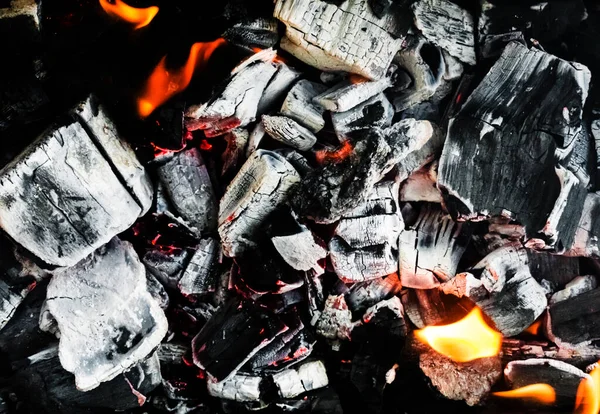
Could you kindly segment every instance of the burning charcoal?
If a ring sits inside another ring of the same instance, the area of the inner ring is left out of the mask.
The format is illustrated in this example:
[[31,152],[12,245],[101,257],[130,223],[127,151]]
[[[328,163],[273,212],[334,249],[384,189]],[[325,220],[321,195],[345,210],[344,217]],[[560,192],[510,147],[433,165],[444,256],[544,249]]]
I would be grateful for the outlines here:
[[178,282],[181,278],[191,255],[190,251],[186,249],[178,249],[172,252],[164,252],[160,249],[155,249],[153,250],[149,250],[143,257],[142,261],[147,268],[149,272],[153,274],[162,284],[170,288],[176,288]]
[[346,140],[351,132],[361,129],[372,127],[388,128],[391,125],[394,114],[394,108],[384,94],[381,93],[346,112],[332,113],[331,115],[334,129],[340,141]]
[[344,240],[347,244],[353,248],[360,248],[387,243],[393,246],[397,244],[398,237],[404,228],[404,224],[399,214],[383,214],[381,215],[374,215],[365,217],[349,218],[345,218],[341,220],[335,230],[334,235]]
[[330,258],[336,273],[345,283],[361,282],[385,276],[398,271],[397,248],[397,244],[393,246],[387,243],[365,247],[358,249],[354,249],[349,245],[340,237],[335,237],[330,240],[329,246],[330,252]]
[[400,190],[400,200],[404,202],[419,202],[441,203],[443,202],[442,195],[437,187],[437,171],[438,165],[436,161],[430,165],[414,172],[404,181]]
[[447,0],[420,0],[413,4],[412,8],[415,15],[415,25],[423,34],[428,40],[444,49],[451,55],[459,59],[463,62],[472,65],[476,64],[475,45],[475,26],[473,18],[468,11]]
[[[44,132],[33,144],[2,171],[0,190],[0,219],[2,227],[14,240],[48,264],[63,266],[73,265],[117,234],[130,227],[133,223],[150,205],[153,191],[148,177],[129,147],[117,140],[112,124],[108,121],[101,108],[95,106],[88,100],[73,111],[73,120]],[[90,111],[94,111],[95,117],[91,118]]]
[[273,151],[283,156],[297,171],[302,177],[314,169],[308,161],[303,155],[296,151],[292,149],[288,148],[279,148]]
[[352,322],[352,314],[347,305],[343,295],[329,295],[327,299],[323,310],[317,323],[316,328],[317,333],[325,338],[334,340],[337,339],[346,340],[350,339],[350,334],[354,326]]
[[197,335],[192,342],[194,363],[213,377],[219,382],[230,378],[258,351],[269,344],[275,338],[286,330],[287,326],[272,312],[251,302],[235,299],[222,306],[219,309]]
[[186,221],[200,234],[212,233],[216,230],[217,218],[217,204],[208,172],[198,149],[192,148],[187,150],[176,153],[172,159],[158,168],[158,175],[164,185],[177,212]]
[[227,379],[219,382],[207,381],[207,388],[210,396],[241,402],[258,401],[261,399],[261,393],[263,378],[259,376],[250,376],[241,374],[237,374]]
[[223,33],[223,37],[228,41],[234,44],[242,46],[251,47],[269,48],[275,46],[279,39],[277,21],[271,18],[257,18],[257,19],[236,24],[229,28]]
[[[399,180],[402,182],[409,178],[411,174],[423,168],[428,164],[438,159],[442,151],[444,144],[445,136],[442,130],[435,124],[431,123],[433,130],[433,136],[418,150],[413,152],[406,157],[397,165]],[[436,180],[437,178],[437,172],[439,167],[436,164]]]
[[552,305],[561,301],[567,300],[575,297],[584,293],[595,289],[598,285],[596,276],[592,275],[588,275],[584,276],[578,276],[568,283],[566,285],[564,289],[557,292],[552,295],[549,301],[549,305]]
[[30,290],[27,286],[12,286],[0,278],[0,331],[6,325],[13,316],[17,308],[28,294]]
[[286,116],[296,121],[313,132],[316,133],[323,129],[325,125],[325,121],[323,115],[325,109],[320,105],[313,103],[313,99],[328,88],[324,85],[306,80],[300,80],[289,92],[281,108],[281,114]]
[[273,381],[278,390],[279,395],[283,398],[293,398],[306,392],[327,386],[329,381],[324,363],[319,360],[304,363],[297,367],[285,370],[279,373],[273,375]]
[[394,60],[399,66],[407,71],[410,76],[412,83],[408,89],[400,91],[399,95],[394,97],[393,102],[396,111],[402,111],[432,97],[441,84],[443,76],[446,70],[445,61],[441,50],[421,36],[411,36],[406,39],[407,47],[400,51]]
[[[110,380],[134,365],[149,354],[160,342],[167,331],[167,320],[159,306],[146,289],[145,269],[130,244],[116,238],[74,267],[56,271],[48,287],[47,298],[48,309],[56,320],[61,334],[59,349],[61,363],[66,370],[74,374],[78,389],[85,391],[95,388],[101,383]],[[105,309],[105,312],[94,312],[93,309]]]
[[200,295],[215,291],[216,287],[216,263],[218,259],[219,248],[219,244],[218,240],[212,238],[200,239],[198,248],[191,258],[189,263],[178,283],[178,288],[183,295]]
[[459,262],[469,242],[472,230],[469,223],[456,223],[441,210],[441,206],[430,204],[422,209],[416,223],[400,234],[400,260],[399,264],[400,272],[400,279],[403,286],[418,289],[431,289],[454,277]]
[[[247,130],[239,128],[229,132],[226,136],[227,145],[226,149],[222,155],[223,166],[222,167],[221,175],[224,176],[237,171],[243,162],[249,140],[249,134]],[[215,216],[215,222],[216,220],[216,214]]]
[[401,39],[395,39],[385,30],[372,21],[377,19],[368,7],[360,7],[367,2],[346,2],[339,7],[322,1],[302,0],[285,1],[277,0],[275,7],[274,16],[286,24],[286,34],[281,42],[281,47],[298,58],[321,70],[330,71],[345,71],[359,74],[370,79],[379,79],[385,75],[394,55],[401,47]]
[[470,406],[479,404],[489,393],[491,388],[502,375],[502,365],[499,357],[480,358],[469,362],[458,363],[432,349],[413,338],[408,347],[409,351],[417,354],[420,368],[425,376],[429,378],[436,389],[445,397],[452,400],[463,400]]
[[369,99],[379,94],[392,85],[391,78],[387,76],[375,81],[360,80],[356,83],[349,82],[341,85],[337,85],[321,94],[313,98],[313,102],[317,103],[327,110],[334,112],[345,112],[363,103]]
[[159,305],[161,309],[166,310],[169,306],[169,296],[165,289],[165,288],[157,278],[149,272],[146,272],[146,276],[147,288],[151,295]]
[[246,60],[232,72],[229,82],[224,89],[220,91],[204,104],[190,107],[186,113],[186,125],[189,130],[202,129],[207,137],[211,137],[221,135],[237,127],[244,127],[255,120],[257,114],[259,102],[268,83],[277,71],[277,66],[272,62],[276,55],[274,51],[267,49]]
[[371,192],[376,182],[380,181],[386,173],[410,154],[422,147],[435,134],[430,122],[408,119],[399,122],[384,130],[376,128],[363,131],[364,137],[353,143],[347,142],[335,153],[322,152],[318,156],[326,163],[323,167],[307,174],[291,197],[291,203],[300,216],[309,218],[319,223],[331,223],[346,215],[363,202]]
[[[445,199],[445,205],[455,219],[476,219],[499,215],[518,221],[524,225],[528,236],[539,238],[538,245],[543,242],[558,249],[570,247],[583,206],[578,200],[585,187],[576,183],[577,178],[567,171],[557,174],[555,160],[568,154],[576,137],[581,131],[581,114],[590,78],[589,70],[580,64],[564,61],[538,50],[529,50],[518,43],[511,43],[506,48],[502,56],[464,104],[457,116],[452,119],[440,162],[438,182]],[[473,168],[464,167],[464,159],[473,159]],[[568,176],[568,185],[562,186],[561,180]],[[532,104],[530,110],[522,110],[523,106]],[[536,89],[535,85],[551,85]],[[525,98],[515,100],[520,94]],[[517,183],[509,186],[504,183]]]
[[[427,326],[444,324],[454,322],[462,317],[468,309],[461,301],[452,296],[444,294],[445,290],[433,289],[426,290],[418,289],[407,289],[402,291],[401,297],[406,316],[416,327],[421,329]],[[450,284],[459,278],[460,274],[449,282]]]
[[460,60],[451,55],[443,48],[442,53],[444,60],[446,69],[442,79],[449,81],[460,79],[464,72],[464,67]]
[[300,78],[301,73],[282,62],[277,62],[278,66],[278,70],[268,83],[259,102],[257,114],[261,115],[275,109],[276,106],[280,104],[283,99],[287,99],[286,96],[295,83]]
[[600,258],[600,249],[598,244],[597,235],[600,230],[600,221],[597,220],[597,212],[600,207],[600,194],[596,193],[587,193],[583,207],[583,211],[577,227],[573,243],[570,249],[565,252],[566,255],[573,256],[579,256]]
[[159,362],[156,353],[110,381],[101,384],[91,391],[83,392],[75,387],[73,376],[62,368],[59,359],[59,352],[55,346],[37,353],[20,362],[20,367],[12,380],[18,395],[21,394],[31,412],[49,412],[53,413],[111,411],[122,411],[138,408],[144,404],[150,392],[160,385],[161,378]]
[[262,150],[258,150],[247,160],[229,186],[220,202],[219,221],[219,230],[225,254],[231,257],[239,256],[247,249],[253,246],[253,241],[262,223],[266,217],[284,203],[292,186],[299,181],[300,177],[294,168],[281,156],[273,152]]
[[301,151],[307,151],[311,149],[317,141],[316,136],[309,130],[290,118],[283,116],[276,116],[262,115],[262,123],[267,134],[269,134],[274,139]]
[[305,271],[313,270],[318,275],[323,273],[324,269],[318,262],[324,259],[327,254],[327,250],[321,246],[321,245],[309,229],[302,225],[302,230],[298,233],[282,236],[273,237],[271,240],[277,250],[286,263],[296,270]]
[[561,347],[570,349],[579,348],[583,348],[587,345],[600,338],[596,328],[598,315],[597,303],[600,296],[600,289],[597,288],[592,290],[586,291],[576,296],[563,300],[554,303],[549,306],[545,327],[547,337]]
[[575,397],[580,383],[584,378],[591,378],[586,374],[574,366],[567,363],[550,359],[529,359],[522,361],[515,361],[509,362],[504,370],[504,376],[506,381],[512,389],[518,388],[533,384],[540,383],[549,384],[554,390],[557,398],[555,405],[569,408],[573,406]]
[[345,296],[346,301],[350,310],[354,313],[361,312],[374,305],[400,292],[402,286],[396,273],[393,273],[385,277],[370,280],[366,282],[356,283],[352,286],[350,290]]

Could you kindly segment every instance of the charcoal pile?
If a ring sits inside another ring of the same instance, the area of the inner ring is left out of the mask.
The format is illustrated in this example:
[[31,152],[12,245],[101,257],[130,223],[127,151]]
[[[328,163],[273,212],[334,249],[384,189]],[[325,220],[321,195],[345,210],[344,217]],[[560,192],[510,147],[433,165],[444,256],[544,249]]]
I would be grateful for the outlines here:
[[600,96],[595,82],[600,76],[600,51],[590,40],[600,32],[600,7],[584,0],[520,1],[480,0],[231,0],[201,6],[192,1],[67,0],[62,4],[41,0],[0,0],[0,39],[20,38],[22,43],[0,40],[0,48],[10,63],[0,70],[0,139],[5,149],[0,159],[0,414],[45,413],[368,413],[600,412],[600,216]]

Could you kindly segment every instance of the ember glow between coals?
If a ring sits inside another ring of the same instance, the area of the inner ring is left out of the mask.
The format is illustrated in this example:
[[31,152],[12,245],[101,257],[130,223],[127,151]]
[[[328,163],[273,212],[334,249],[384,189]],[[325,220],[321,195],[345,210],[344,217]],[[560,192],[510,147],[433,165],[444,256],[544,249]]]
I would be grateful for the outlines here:
[[502,335],[487,325],[479,308],[474,308],[466,317],[455,323],[443,326],[429,326],[423,329],[415,331],[415,335],[419,340],[428,345],[437,352],[446,356],[456,362],[468,362],[476,359],[496,356],[500,352],[502,341]]
[[166,56],[162,58],[151,74],[147,81],[143,92],[137,101],[138,111],[139,115],[144,118],[148,116],[158,107],[164,103],[173,96],[183,91],[190,83],[196,69],[200,69],[204,68],[207,62],[216,49],[226,43],[225,39],[220,38],[211,42],[198,42],[192,45],[189,56],[185,64],[180,69],[168,69],[166,63]]
[[114,4],[107,0],[99,0],[101,7],[110,15],[132,24],[135,24],[135,29],[139,29],[148,25],[160,10],[157,6],[153,6],[146,8],[135,8],[128,5],[120,0],[114,0]]
[[556,393],[553,387],[547,384],[541,383],[536,383],[512,390],[492,393],[494,396],[503,398],[514,399],[525,399],[532,400],[544,404],[553,404],[556,400]]

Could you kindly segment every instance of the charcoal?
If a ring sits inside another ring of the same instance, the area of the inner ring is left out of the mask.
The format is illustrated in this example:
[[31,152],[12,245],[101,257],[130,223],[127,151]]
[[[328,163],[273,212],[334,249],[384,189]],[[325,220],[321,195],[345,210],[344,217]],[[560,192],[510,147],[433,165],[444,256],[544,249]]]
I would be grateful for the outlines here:
[[276,116],[262,115],[262,123],[266,133],[274,139],[300,151],[308,151],[314,146],[317,140],[316,136],[309,130],[292,119],[284,116]]
[[246,153],[246,158],[249,158],[251,154],[257,150],[262,140],[266,136],[266,132],[262,122],[258,122],[255,126],[250,133]]
[[394,114],[394,110],[391,104],[384,94],[381,93],[374,96],[370,99],[345,112],[339,112],[331,114],[333,126],[337,136],[340,141],[347,139],[351,132],[370,127],[388,128],[391,125]]
[[321,105],[313,103],[313,98],[324,92],[328,88],[324,85],[303,79],[296,83],[286,97],[281,109],[281,114],[290,118],[307,128],[315,134],[324,128],[325,122],[323,116],[325,109]]
[[[590,73],[583,65],[564,61],[541,51],[527,48],[517,43],[511,43],[506,48],[502,56],[471,95],[451,123],[439,166],[438,183],[444,195],[445,204],[453,218],[462,220],[486,218],[500,215],[518,221],[524,225],[528,237],[558,250],[568,249],[572,242],[583,205],[580,198],[586,189],[571,172],[559,168],[561,174],[557,173],[555,160],[568,156],[577,137],[581,132],[581,111],[587,95]],[[473,159],[473,168],[465,168],[460,160]],[[524,99],[514,98],[523,93]]]
[[399,269],[400,279],[403,286],[418,289],[431,289],[453,278],[461,258],[468,245],[472,232],[470,223],[456,223],[442,211],[440,205],[430,204],[422,208],[416,223],[411,226],[400,235],[400,259]]
[[328,385],[329,381],[324,363],[319,360],[305,362],[298,366],[273,375],[273,381],[278,390],[279,395],[283,398],[293,398],[306,392],[321,388]]
[[335,236],[331,239],[329,245],[330,255],[330,259],[337,275],[344,281],[348,283],[361,282],[382,277],[394,273],[398,271],[398,262],[397,245],[392,245],[388,242],[376,245],[372,245],[358,249],[354,249],[340,237]]
[[474,20],[468,11],[447,0],[420,0],[413,4],[412,8],[415,15],[415,25],[423,34],[428,40],[444,49],[451,55],[468,64],[473,65],[476,63],[475,47],[475,25]]
[[216,288],[217,266],[219,248],[219,244],[218,240],[212,238],[200,239],[198,248],[191,258],[177,285],[181,293],[186,296],[193,295],[201,295],[214,292]]
[[351,332],[354,327],[352,320],[352,313],[350,311],[343,295],[329,295],[327,299],[323,310],[317,322],[316,327],[317,334],[318,334],[328,339],[334,340],[338,339],[343,340],[349,340]]
[[288,412],[302,412],[328,414],[343,414],[343,409],[339,397],[331,387],[326,387],[308,393],[303,397],[299,397],[295,399],[280,399],[275,401],[274,404],[278,409]]
[[349,308],[353,313],[362,312],[368,308],[375,305],[384,300],[388,299],[392,296],[400,292],[402,286],[397,274],[393,273],[385,277],[370,280],[366,282],[355,283],[345,297],[347,303]]
[[[472,305],[470,302],[467,304],[453,296],[444,293],[445,291],[441,289],[407,289],[402,291],[401,298],[407,318],[417,327],[421,329],[431,325],[441,325],[454,322],[465,316]],[[449,284],[460,278],[460,273],[456,278],[452,279]]]
[[34,78],[25,76],[20,78],[11,78],[9,82],[5,81],[0,82],[0,122],[0,132],[7,130],[14,125],[22,125],[31,123],[38,119],[48,108],[50,101],[47,95],[44,91],[40,82]]
[[394,1],[395,0],[369,0],[369,5],[374,15],[378,17],[378,18],[382,18],[388,12]]
[[146,280],[147,288],[149,292],[153,298],[159,305],[161,309],[166,310],[169,306],[169,296],[165,288],[158,279],[149,272],[146,272]]
[[[281,41],[281,48],[305,62],[323,71],[345,71],[359,74],[369,79],[379,79],[385,75],[393,57],[401,46],[401,39],[395,39],[384,29],[377,25],[377,19],[364,1],[350,1],[338,6],[321,1],[303,0],[284,1],[278,0],[275,5],[274,16],[286,25],[286,32]],[[366,48],[348,48],[349,44],[370,45]],[[327,35],[313,36],[323,28],[327,28]]]
[[344,240],[352,248],[360,248],[387,243],[393,246],[397,244],[398,237],[403,230],[404,224],[400,215],[396,214],[382,214],[363,217],[349,218],[343,218],[339,223],[335,230],[334,235]]
[[464,66],[460,60],[453,56],[444,49],[443,48],[442,53],[445,64],[445,72],[442,78],[446,81],[451,81],[455,80],[460,79],[464,72]]
[[277,66],[273,63],[276,53],[270,49],[266,49],[251,57],[232,71],[231,77],[223,90],[219,91],[206,103],[189,107],[186,113],[186,127],[190,130],[202,129],[207,137],[219,136],[228,132],[237,127],[245,127],[256,119],[259,103],[265,89],[277,70]]
[[[238,128],[226,134],[225,138],[227,142],[227,146],[222,156],[223,165],[221,172],[221,176],[228,176],[234,174],[237,172],[245,159],[245,153],[246,153],[249,141],[249,133],[246,129]],[[216,213],[215,215],[215,222],[216,220]]]
[[259,376],[252,376],[241,374],[237,374],[229,378],[219,382],[207,381],[207,388],[210,396],[241,402],[258,401],[261,399],[261,392],[262,384],[264,379]]
[[567,363],[550,359],[529,359],[522,361],[517,361],[509,362],[504,370],[504,376],[506,381],[512,389],[538,383],[542,383],[550,385],[554,390],[556,394],[556,401],[553,405],[560,407],[571,408],[575,402],[574,398],[580,383],[585,378],[591,378],[586,374],[574,366]]
[[59,360],[57,347],[44,349],[21,362],[21,366],[13,378],[13,383],[17,392],[27,404],[31,412],[57,413],[80,413],[104,410],[113,410],[120,411],[138,408],[144,404],[149,393],[159,385],[161,378],[160,367],[157,356],[153,354],[128,370],[108,382],[103,383],[91,391],[83,392],[76,388],[73,375],[63,369]]
[[583,204],[583,211],[579,220],[575,234],[573,243],[569,249],[565,252],[566,255],[573,256],[578,256],[600,258],[600,252],[596,235],[599,223],[596,218],[598,209],[600,206],[600,194],[596,193],[588,193]]
[[548,341],[542,341],[538,339],[529,339],[503,338],[502,350],[503,362],[508,363],[514,361],[520,361],[534,358],[539,359],[551,359],[568,363],[569,364],[579,366],[584,366],[598,361],[600,354],[600,348],[593,346],[589,346],[573,349],[559,347]]
[[152,398],[151,405],[161,412],[165,413],[186,414],[210,414],[212,411],[206,404],[197,400],[189,401],[184,401],[170,400],[163,396],[157,395]]
[[[78,389],[85,391],[96,388],[100,383],[111,380],[146,357],[160,342],[167,332],[167,321],[163,312],[147,290],[145,270],[131,245],[116,238],[74,267],[56,271],[48,287],[47,298],[48,309],[57,322],[60,333],[59,356],[63,367],[74,374]],[[95,308],[111,310],[110,312],[96,313]]]
[[11,58],[13,66],[16,62],[14,56],[19,56],[19,60],[27,61],[36,57],[39,51],[39,46],[42,39],[41,30],[41,2],[33,0],[21,0],[19,1],[4,1],[0,7],[0,38],[7,39],[19,39],[19,42],[3,42],[0,48],[0,50],[5,57]]
[[271,213],[284,203],[292,186],[300,180],[298,173],[283,157],[271,151],[259,150],[251,155],[228,187],[220,203],[219,218],[219,230],[225,254],[232,257],[239,256],[247,249],[253,246],[253,241],[263,221]]
[[[0,279],[0,331],[8,323],[15,313],[17,308],[28,294],[31,288],[35,286],[33,282],[31,286],[12,284]],[[34,281],[31,279],[30,283]]]
[[278,69],[267,85],[259,102],[258,107],[257,115],[265,114],[276,109],[289,94],[294,85],[301,76],[301,73],[295,69],[282,62],[277,62]]
[[238,299],[234,299],[219,308],[219,309],[197,335],[192,342],[194,364],[204,370],[218,381],[223,381],[233,376],[254,354],[267,345],[288,328],[275,314],[248,301]]
[[559,302],[573,298],[584,293],[595,289],[598,285],[596,276],[592,275],[587,275],[583,276],[576,276],[573,280],[566,284],[565,288],[553,294],[549,300],[549,306]]
[[300,216],[309,218],[319,223],[332,223],[348,213],[364,201],[372,191],[374,185],[401,160],[420,148],[434,135],[433,128],[429,122],[411,119],[402,121],[384,130],[374,128],[364,132],[364,138],[345,145],[350,151],[349,152],[342,147],[338,152],[343,154],[339,161],[335,152],[331,156],[332,160],[328,162],[327,154],[323,156],[326,162],[324,166],[307,174],[291,197],[291,204]]
[[205,164],[198,149],[193,148],[176,153],[173,158],[157,169],[159,177],[162,182],[177,213],[192,227],[201,235],[210,234],[216,232],[217,216],[217,203],[209,175]]
[[438,165],[436,161],[434,163],[413,172],[402,184],[400,191],[400,200],[404,202],[426,202],[439,204],[443,202],[442,196],[437,186],[437,171]]
[[[421,148],[413,152],[406,157],[397,165],[398,173],[398,177],[401,182],[405,181],[412,174],[420,169],[424,168],[428,164],[438,159],[442,151],[444,145],[445,137],[444,133],[436,124],[432,123],[433,131],[433,135]],[[437,177],[437,168],[436,170],[436,179]]]
[[313,98],[313,102],[317,103],[327,110],[336,113],[348,111],[363,103],[369,99],[381,93],[392,85],[391,78],[387,76],[375,81],[371,81],[361,80],[355,83],[349,82],[337,85],[332,88]]
[[153,249],[146,252],[142,259],[142,261],[150,273],[156,277],[162,284],[170,288],[174,289],[181,278],[189,260],[194,253],[187,249],[180,249],[173,251],[169,251],[165,252],[160,249]]
[[66,266],[73,265],[109,240],[115,235],[129,228],[138,217],[146,212],[151,205],[153,190],[149,178],[130,148],[118,139],[113,124],[91,97],[78,106],[72,113],[72,120],[46,130],[33,144],[2,171],[0,218],[2,228],[17,242],[43,261],[51,265]]
[[277,21],[273,19],[261,18],[245,22],[238,23],[229,28],[223,33],[223,37],[230,42],[237,45],[249,47],[258,47],[266,49],[275,46],[279,39]]
[[296,270],[305,271],[313,270],[318,276],[324,272],[323,267],[318,262],[326,258],[327,251],[309,229],[302,225],[300,232],[288,235],[272,237],[272,243],[286,263]]

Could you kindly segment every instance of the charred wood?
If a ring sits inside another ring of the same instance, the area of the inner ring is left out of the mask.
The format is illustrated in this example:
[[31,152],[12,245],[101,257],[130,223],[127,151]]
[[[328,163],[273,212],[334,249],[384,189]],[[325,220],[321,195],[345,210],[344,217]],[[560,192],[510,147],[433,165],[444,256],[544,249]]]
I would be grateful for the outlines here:
[[340,141],[346,140],[353,131],[373,127],[386,128],[391,126],[394,113],[394,108],[384,94],[381,93],[345,112],[333,113],[331,115],[333,126],[337,136]]
[[186,268],[178,282],[179,291],[185,296],[194,295],[201,295],[214,292],[216,288],[217,279],[217,265],[219,250],[219,244],[218,240],[212,238],[200,239],[197,251],[191,257],[189,262]]
[[[226,134],[227,147],[226,148],[222,155],[222,160],[223,164],[222,166],[221,175],[225,177],[235,174],[244,161],[249,141],[249,132],[245,129],[237,128]],[[215,217],[215,223],[216,221],[216,215]]]
[[313,98],[324,92],[328,88],[324,85],[303,79],[296,83],[286,97],[281,109],[281,114],[289,117],[310,130],[315,134],[324,128],[325,122],[323,115],[325,109],[320,105],[313,103]]
[[316,325],[316,333],[328,339],[335,340],[349,340],[350,338],[351,332],[354,326],[352,322],[352,314],[348,307],[343,295],[329,295],[325,303],[324,308]]
[[327,374],[324,363],[319,360],[303,363],[299,366],[273,375],[273,380],[278,390],[279,395],[283,398],[293,398],[306,392],[325,387],[329,384],[329,380]]
[[283,116],[276,116],[262,115],[262,123],[266,133],[274,139],[301,151],[307,151],[311,149],[317,141],[316,137],[311,131],[290,118]]
[[391,78],[387,76],[375,81],[362,80],[355,82],[347,82],[337,85],[332,88],[313,98],[313,102],[318,104],[327,110],[336,113],[348,111],[363,103],[369,99],[379,94],[392,85]]
[[588,275],[584,276],[578,276],[576,277],[568,283],[566,285],[564,289],[557,292],[552,295],[549,300],[549,305],[552,305],[558,302],[570,299],[584,293],[595,289],[598,285],[596,276],[592,275]]
[[350,310],[354,313],[360,313],[384,300],[388,299],[400,292],[402,286],[396,272],[384,277],[364,282],[354,284],[345,296],[346,301]]
[[156,277],[161,283],[167,287],[174,289],[181,278],[189,260],[192,254],[188,249],[181,249],[174,251],[165,252],[160,249],[154,249],[146,252],[142,259],[142,261],[150,273]]
[[223,37],[230,42],[237,45],[248,47],[259,47],[264,49],[274,47],[279,40],[277,21],[271,18],[258,18],[253,20],[237,23],[228,29],[223,33]]
[[258,115],[265,114],[275,109],[284,100],[296,81],[301,77],[301,73],[295,69],[282,62],[277,62],[278,66],[277,72],[275,74],[268,83],[258,104]]
[[547,341],[541,341],[523,340],[512,338],[504,338],[502,346],[502,354],[503,362],[517,361],[535,358],[543,358],[566,362],[566,363],[577,366],[582,367],[597,361],[600,357],[600,348],[589,346],[573,349],[560,347]]
[[340,237],[335,236],[331,239],[329,245],[330,255],[330,259],[337,275],[346,283],[362,282],[382,277],[397,272],[398,268],[397,251],[397,244],[393,245],[386,243],[354,249]]
[[272,237],[271,241],[277,250],[286,263],[296,270],[305,271],[313,270],[317,276],[324,272],[323,266],[318,263],[325,258],[327,254],[327,250],[323,247],[319,241],[309,229],[302,225],[302,231],[289,235]]
[[240,402],[257,401],[261,400],[261,389],[263,378],[259,376],[250,376],[241,374],[237,374],[227,379],[219,382],[207,381],[207,387],[209,395],[216,397]]
[[400,191],[400,200],[404,202],[424,202],[437,203],[439,204],[443,202],[442,195],[437,186],[437,170],[438,166],[437,162],[435,162],[423,168],[413,172],[402,184]]

